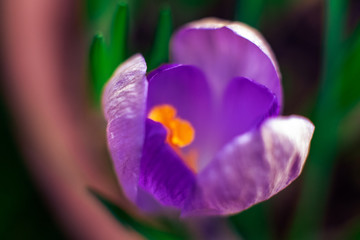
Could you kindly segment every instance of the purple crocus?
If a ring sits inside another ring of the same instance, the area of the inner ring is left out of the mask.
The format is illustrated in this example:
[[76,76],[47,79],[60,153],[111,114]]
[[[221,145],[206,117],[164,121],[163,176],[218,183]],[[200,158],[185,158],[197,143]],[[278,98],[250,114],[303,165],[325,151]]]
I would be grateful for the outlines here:
[[237,213],[259,202],[266,200],[287,186],[300,174],[307,156],[314,129],[313,124],[302,116],[279,117],[282,107],[282,97],[281,78],[275,57],[267,43],[257,31],[241,23],[208,18],[188,24],[175,33],[171,41],[171,57],[173,63],[163,65],[148,74],[146,63],[141,55],[137,54],[119,66],[105,88],[103,99],[103,106],[108,125],[107,130],[108,144],[118,179],[127,197],[139,207],[147,211],[158,211],[166,209],[177,209],[182,216],[199,215],[225,215]]

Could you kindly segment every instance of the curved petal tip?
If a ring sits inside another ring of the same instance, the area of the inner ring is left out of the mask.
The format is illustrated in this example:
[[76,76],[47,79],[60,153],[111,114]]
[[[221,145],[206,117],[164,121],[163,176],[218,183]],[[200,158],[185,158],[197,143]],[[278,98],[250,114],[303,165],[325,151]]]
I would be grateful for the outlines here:
[[[146,74],[147,66],[145,60],[141,54],[136,54],[127,60],[123,63],[117,68],[108,82],[105,86],[104,89],[102,101],[104,113],[106,120],[110,121],[112,119],[119,117],[122,113],[124,109],[120,106],[126,104],[127,100],[124,96],[132,92],[136,92],[140,94],[140,96],[146,96],[147,87]],[[135,101],[137,96],[133,96]],[[127,114],[131,114],[128,111]]]
[[118,176],[119,182],[128,198],[134,201],[136,199],[140,167],[140,161],[142,148],[144,143],[146,102],[147,94],[147,87],[148,83],[146,79],[146,64],[144,58],[139,54],[132,57],[119,66],[105,87],[103,95],[103,109],[107,122],[108,120],[107,133],[108,145],[113,161],[115,170]]
[[245,38],[252,42],[260,48],[271,60],[274,66],[276,67],[279,77],[281,77],[277,62],[274,54],[270,46],[260,32],[254,28],[244,23],[240,22],[234,22],[213,17],[210,17],[194,21],[185,26],[189,28],[206,29],[216,29],[226,27],[230,29],[240,36]]
[[175,33],[171,40],[170,47],[172,60],[176,63],[188,64],[197,66],[206,74],[209,81],[215,94],[221,96],[228,82],[235,77],[245,77],[268,87],[277,97],[281,110],[282,102],[281,75],[276,59],[269,45],[261,34],[255,29],[245,24],[238,22],[233,22],[212,18],[207,18],[189,23]]

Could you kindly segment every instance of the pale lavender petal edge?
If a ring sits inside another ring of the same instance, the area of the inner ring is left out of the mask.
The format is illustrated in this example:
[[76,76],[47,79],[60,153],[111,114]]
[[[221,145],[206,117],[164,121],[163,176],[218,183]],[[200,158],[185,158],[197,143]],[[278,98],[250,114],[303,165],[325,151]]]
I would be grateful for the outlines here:
[[139,54],[132,57],[119,66],[105,87],[103,97],[103,108],[105,117],[108,122],[107,131],[108,146],[119,182],[128,198],[133,201],[136,200],[140,167],[140,161],[144,142],[145,128],[145,118],[147,91],[146,66],[144,58]]
[[314,130],[314,126],[308,119],[298,116],[291,116],[289,117],[282,117],[270,118],[264,122],[258,130],[246,133],[237,137],[223,148],[216,157],[197,177],[197,187],[193,197],[182,211],[182,216],[203,215],[228,215],[240,212],[259,202],[266,200],[290,184],[293,180],[297,178],[301,172],[308,154],[310,143]]
[[261,49],[269,58],[273,64],[277,72],[279,79],[281,79],[281,74],[279,69],[278,64],[272,49],[260,32],[254,28],[244,23],[240,22],[229,21],[212,17],[209,17],[195,21],[194,21],[184,26],[184,28],[207,29],[220,29],[218,28],[226,27],[230,29],[235,33],[240,36],[248,40],[253,43]]
[[137,118],[139,114],[145,114],[145,105],[147,94],[147,85],[146,74],[147,66],[145,60],[142,55],[136,54],[120,65],[116,70],[104,88],[102,102],[105,117],[107,121],[120,117],[133,118]]

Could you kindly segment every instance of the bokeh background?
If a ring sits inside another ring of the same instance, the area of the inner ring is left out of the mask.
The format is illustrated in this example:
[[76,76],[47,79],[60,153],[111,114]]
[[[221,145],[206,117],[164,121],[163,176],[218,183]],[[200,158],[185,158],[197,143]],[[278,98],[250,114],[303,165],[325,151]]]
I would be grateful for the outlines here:
[[[360,9],[360,2],[356,0],[144,0],[85,0],[81,1],[61,0],[2,0],[0,4],[1,33],[0,44],[0,141],[1,158],[0,177],[0,239],[179,239],[177,235],[168,235],[157,232],[159,220],[144,216],[124,199],[111,170],[105,139],[105,125],[98,102],[102,85],[116,65],[130,55],[137,52],[144,54],[151,69],[168,60],[168,42],[172,31],[187,22],[209,16],[242,21],[260,30],[268,41],[278,60],[282,74],[285,100],[284,115],[297,114],[310,118],[316,126],[309,157],[302,174],[293,184],[271,199],[239,214],[225,219],[214,219],[215,225],[223,226],[213,233],[213,239],[237,238],[252,239],[360,239]],[[88,189],[94,189],[118,205],[116,219]],[[118,51],[122,54],[114,57],[100,52],[106,48],[116,48],[114,41],[119,42]]]

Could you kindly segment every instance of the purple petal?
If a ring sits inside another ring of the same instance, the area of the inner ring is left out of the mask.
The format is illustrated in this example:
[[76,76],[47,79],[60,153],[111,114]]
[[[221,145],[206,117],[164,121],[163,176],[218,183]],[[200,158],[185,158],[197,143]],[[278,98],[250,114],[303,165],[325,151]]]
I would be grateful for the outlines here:
[[279,107],[281,110],[282,100],[282,93],[279,73],[277,63],[270,48],[261,35],[255,29],[243,24],[224,21],[216,19],[208,18],[190,24],[181,29],[173,36],[171,44],[171,53],[173,61],[176,63],[195,65],[204,71],[210,82],[212,90],[219,99],[229,81],[235,77],[245,77],[264,85],[268,88],[275,94],[279,102]]
[[140,186],[138,188],[138,192],[136,200],[136,204],[139,208],[145,212],[155,215],[167,215],[172,211],[174,211],[174,209],[165,206],[158,202],[151,194],[146,191]]
[[152,72],[148,76],[149,83],[147,109],[149,110],[156,105],[165,104],[172,104],[177,110],[178,114],[180,117],[189,121],[197,128],[197,126],[203,126],[205,120],[211,116],[212,104],[210,89],[204,74],[197,68],[193,66],[168,64],[170,65],[164,65]]
[[143,190],[151,194],[157,201],[166,206],[174,207],[180,209],[184,207],[184,203],[191,195],[195,185],[195,175],[184,163],[177,154],[173,151],[169,145],[165,143],[166,131],[162,125],[147,118],[146,125],[146,134],[141,163],[139,184]]
[[147,85],[146,76],[145,76],[147,67],[144,58],[139,54],[132,57],[118,67],[109,81],[104,88],[103,99],[102,99],[105,118],[109,121],[116,118],[125,116],[127,118],[136,118],[139,113],[143,110],[143,104],[146,99]]
[[179,116],[192,124],[195,130],[195,139],[192,145],[199,149],[201,149],[208,145],[209,135],[211,135],[209,130],[214,122],[210,122],[213,118],[213,106],[211,94],[207,81],[203,73],[197,68],[193,66],[183,65],[163,65],[148,75],[149,83],[148,98],[147,107],[148,111],[154,106],[162,104],[169,104],[175,107]]
[[265,118],[278,114],[278,106],[276,96],[267,89],[266,87],[248,79],[241,77],[233,79],[229,84],[225,90],[223,98],[223,103],[222,105],[219,124],[221,133],[225,137],[222,137],[223,143],[229,142],[232,138],[241,134],[259,125]]
[[217,214],[221,215],[232,214],[239,212],[259,202],[269,198],[287,186],[300,174],[307,156],[314,128],[313,124],[308,120],[302,117],[294,116],[284,117],[271,118],[265,121],[258,130],[251,131],[236,138],[222,149],[216,157],[198,176],[198,186],[195,193],[194,200],[187,205],[183,215],[213,215]]
[[166,71],[170,69],[175,68],[181,66],[180,64],[164,64],[160,66],[149,73],[148,73],[147,77],[149,80],[153,79],[156,75],[162,73],[160,72]]
[[146,63],[141,55],[136,55],[131,58],[119,66],[105,88],[103,98],[103,107],[105,116],[108,122],[107,131],[108,145],[114,164],[118,179],[124,191],[128,198],[134,201],[136,199],[140,161],[144,139],[145,129],[145,117],[147,92],[146,67]]

